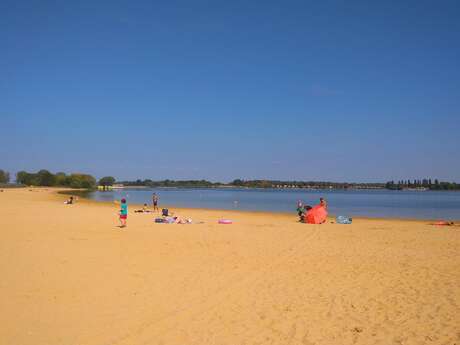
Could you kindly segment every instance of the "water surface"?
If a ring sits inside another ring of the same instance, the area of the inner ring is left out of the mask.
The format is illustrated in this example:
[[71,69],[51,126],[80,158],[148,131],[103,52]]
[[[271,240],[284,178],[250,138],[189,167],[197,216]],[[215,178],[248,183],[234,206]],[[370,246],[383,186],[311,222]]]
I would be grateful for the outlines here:
[[325,197],[328,202],[330,214],[337,215],[394,218],[435,219],[460,220],[460,192],[416,191],[362,190],[300,190],[250,189],[196,189],[174,188],[138,189],[125,189],[103,192],[99,191],[91,192],[87,195],[91,199],[101,201],[111,201],[125,197],[129,203],[141,204],[146,203],[151,204],[152,196],[154,192],[159,195],[160,207],[166,205],[170,207],[220,209],[280,212],[295,212],[297,200],[302,200],[305,204],[316,205],[320,197]]

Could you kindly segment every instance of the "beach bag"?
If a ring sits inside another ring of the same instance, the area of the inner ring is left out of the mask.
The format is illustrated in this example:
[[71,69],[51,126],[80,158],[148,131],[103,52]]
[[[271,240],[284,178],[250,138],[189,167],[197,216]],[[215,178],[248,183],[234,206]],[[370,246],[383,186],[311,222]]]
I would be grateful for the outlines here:
[[339,224],[352,224],[352,218],[343,216],[337,216],[336,218],[336,222]]
[[167,209],[162,209],[162,216],[166,217],[169,216],[169,210]]

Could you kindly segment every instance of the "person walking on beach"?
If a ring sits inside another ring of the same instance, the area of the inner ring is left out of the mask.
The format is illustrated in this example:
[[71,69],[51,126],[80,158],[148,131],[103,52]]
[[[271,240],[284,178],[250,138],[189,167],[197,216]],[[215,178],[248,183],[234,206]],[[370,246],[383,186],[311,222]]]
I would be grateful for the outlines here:
[[152,197],[153,207],[153,211],[157,211],[159,210],[158,207],[158,202],[159,198],[157,194],[155,193],[154,192]]
[[120,227],[121,228],[123,228],[127,226],[127,222],[128,208],[126,201],[127,200],[123,198],[122,200],[121,198],[121,205],[119,213]]

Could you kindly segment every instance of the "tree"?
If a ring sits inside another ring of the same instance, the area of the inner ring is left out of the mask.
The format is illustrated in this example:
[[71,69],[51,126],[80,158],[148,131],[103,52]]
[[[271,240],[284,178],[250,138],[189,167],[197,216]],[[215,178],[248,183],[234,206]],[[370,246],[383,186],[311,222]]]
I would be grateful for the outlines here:
[[0,183],[5,183],[5,184],[9,182],[10,178],[10,176],[8,172],[0,169]]
[[59,172],[54,175],[55,177],[55,185],[58,186],[68,186],[69,184],[69,177],[63,172]]
[[16,182],[20,184],[29,185],[37,185],[38,183],[36,174],[28,173],[25,171],[18,171],[16,175]]
[[90,175],[84,174],[71,174],[69,178],[69,186],[72,188],[78,188],[91,189],[95,187],[96,186],[96,182],[95,178]]
[[55,180],[56,182],[55,176],[47,170],[43,170],[45,169],[41,170],[36,174],[37,176],[37,181],[39,186],[51,186],[55,185]]
[[98,183],[100,186],[104,186],[104,187],[108,186],[112,186],[115,182],[115,178],[111,176],[107,176],[102,178],[101,178]]

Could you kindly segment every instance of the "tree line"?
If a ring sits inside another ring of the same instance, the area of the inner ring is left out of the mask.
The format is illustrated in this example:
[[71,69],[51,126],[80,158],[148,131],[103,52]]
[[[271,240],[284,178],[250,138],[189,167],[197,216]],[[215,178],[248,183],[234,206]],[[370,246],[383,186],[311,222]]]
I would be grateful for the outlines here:
[[[229,183],[212,182],[205,180],[170,180],[168,179],[156,181],[149,179],[130,181],[123,181],[119,183],[128,186],[168,187],[203,188],[228,187],[259,188],[296,188],[319,189],[387,189],[392,190],[415,189],[440,190],[460,190],[460,183],[440,181],[436,179],[427,178],[423,179],[392,181],[385,183],[350,183],[319,181],[292,181],[270,180],[250,180],[236,179]],[[110,176],[102,177],[96,184],[96,179],[92,176],[87,174],[73,173],[68,175],[62,172],[54,174],[44,169],[34,173],[30,173],[25,171],[21,171],[16,174],[16,183],[19,184],[33,186],[60,186],[65,187],[90,189],[94,188],[97,184],[101,186],[112,186],[116,181],[114,177]],[[10,174],[6,171],[0,169],[0,184],[7,184],[10,180]]]
[[336,189],[359,188],[375,189],[380,188],[385,188],[385,183],[347,183],[308,181],[291,181],[269,180],[248,180],[236,179],[229,183],[213,182],[205,180],[167,180],[154,181],[150,179],[141,180],[140,178],[134,181],[121,181],[120,183],[126,186],[168,187],[208,188],[223,187],[232,187],[255,188],[309,188],[326,189],[331,188]]
[[[107,186],[112,186],[115,182],[115,178],[111,176],[102,177],[96,184],[96,179],[92,176],[88,174],[76,173],[68,174],[61,172],[54,174],[44,168],[35,173],[33,173],[22,171],[17,172],[16,177],[16,185],[35,186],[46,186],[50,187],[54,186],[87,189],[92,189],[96,187],[96,185]],[[10,182],[10,174],[0,168],[0,184],[6,184]]]
[[252,188],[296,188],[319,189],[348,189],[352,188],[357,189],[381,189],[385,187],[385,183],[351,183],[339,182],[317,181],[295,181],[267,180],[249,180],[235,179],[229,184],[233,186]]
[[433,182],[430,178],[427,178],[422,180],[418,179],[410,180],[390,181],[385,184],[385,188],[392,190],[415,189],[442,190],[460,190],[460,185],[454,182],[450,182],[440,181],[435,178]]
[[47,170],[43,169],[35,173],[31,173],[24,171],[19,171],[16,175],[16,183],[31,186],[58,186],[74,188],[80,188],[91,189],[96,186],[96,179],[92,176],[88,174],[74,173],[68,175],[62,172],[54,174]]
[[154,188],[155,187],[174,187],[197,188],[210,188],[225,185],[221,183],[215,183],[205,180],[172,180],[167,179],[165,180],[154,181],[150,179],[141,180],[140,178],[135,181],[123,181],[119,182],[125,186],[145,186]]

